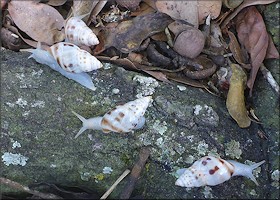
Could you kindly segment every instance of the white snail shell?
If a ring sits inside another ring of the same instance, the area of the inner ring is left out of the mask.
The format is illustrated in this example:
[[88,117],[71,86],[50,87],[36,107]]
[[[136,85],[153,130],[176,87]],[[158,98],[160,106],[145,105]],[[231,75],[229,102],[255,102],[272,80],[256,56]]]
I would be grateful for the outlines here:
[[65,42],[60,42],[50,47],[50,52],[60,66],[65,70],[69,72],[77,73],[86,72],[92,71],[100,68],[103,66],[101,62],[96,58],[86,51],[81,49],[77,46],[73,44]]
[[[36,49],[23,49],[20,51],[25,51],[33,53],[29,56],[29,58],[33,58],[39,63],[44,64],[48,66],[54,70],[58,72],[69,79],[71,79],[79,83],[85,87],[94,91],[96,89],[93,83],[90,75],[89,75],[85,72],[78,73],[74,73],[66,71],[58,64],[56,60],[50,52],[42,49],[41,47],[41,43],[39,41]],[[69,58],[70,60],[74,58]]]
[[108,112],[102,117],[97,117],[86,119],[80,115],[73,111],[72,112],[83,122],[83,126],[75,137],[76,138],[86,130],[89,129],[97,130],[101,130],[105,133],[111,132],[111,131],[119,133],[130,132],[134,129],[138,129],[143,127],[145,120],[144,114],[152,98],[151,96],[146,96],[148,97],[143,97],[126,103],[122,105],[117,106],[113,109]]
[[176,172],[181,176],[176,180],[175,185],[183,187],[199,187],[207,185],[212,186],[220,184],[228,180],[233,176],[244,176],[252,180],[257,186],[258,184],[252,172],[254,169],[258,167],[265,162],[264,160],[258,163],[252,165],[248,165],[240,163],[235,161],[229,160],[225,160],[211,156],[205,156],[193,163],[193,165],[186,169],[181,169]]
[[99,44],[99,41],[97,37],[93,32],[81,19],[84,16],[75,16],[77,17],[72,17],[67,20],[65,25],[65,29],[66,41],[70,42],[79,46],[82,45],[90,46]]

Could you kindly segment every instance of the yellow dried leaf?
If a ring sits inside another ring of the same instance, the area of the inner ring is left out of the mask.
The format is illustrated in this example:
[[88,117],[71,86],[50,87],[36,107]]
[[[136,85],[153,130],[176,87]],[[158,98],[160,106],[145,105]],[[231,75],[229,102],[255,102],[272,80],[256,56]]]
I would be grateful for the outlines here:
[[246,86],[247,78],[246,74],[240,66],[236,64],[231,64],[232,74],[231,78],[230,79],[230,85],[227,97],[226,104],[228,111],[231,116],[237,123],[241,128],[245,128],[250,126],[251,122],[246,109],[245,104],[244,90]]

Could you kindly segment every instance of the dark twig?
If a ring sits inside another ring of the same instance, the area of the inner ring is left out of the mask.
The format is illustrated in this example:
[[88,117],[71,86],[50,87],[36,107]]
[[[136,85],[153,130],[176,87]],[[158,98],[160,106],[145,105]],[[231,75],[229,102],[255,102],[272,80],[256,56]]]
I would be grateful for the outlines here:
[[147,49],[147,54],[150,59],[155,63],[158,65],[163,66],[167,66],[171,64],[171,59],[163,55],[157,51],[154,44],[149,44],[148,48]]
[[188,77],[192,79],[204,79],[210,76],[214,73],[215,73],[215,72],[217,68],[216,64],[214,64],[209,68],[208,68],[201,70],[197,71],[193,71],[188,69],[187,68],[183,70],[184,74]]
[[203,69],[203,66],[195,62],[189,58],[184,57],[179,54],[176,52],[171,48],[164,42],[159,41],[155,41],[156,45],[161,49],[161,51],[173,59],[172,61],[175,66],[180,68],[182,66],[187,66],[185,65],[193,66],[195,70],[199,70]]
[[141,171],[142,171],[147,160],[150,154],[150,150],[149,147],[144,147],[140,149],[139,159],[135,164],[131,172],[129,179],[120,196],[120,199],[129,199],[129,198],[140,175]]
[[36,190],[32,190],[28,188],[30,187],[24,186],[18,183],[13,181],[6,178],[0,177],[0,183],[3,184],[4,184],[18,190],[21,190],[34,195],[43,199],[62,199],[62,198],[56,195],[48,193],[43,193]]

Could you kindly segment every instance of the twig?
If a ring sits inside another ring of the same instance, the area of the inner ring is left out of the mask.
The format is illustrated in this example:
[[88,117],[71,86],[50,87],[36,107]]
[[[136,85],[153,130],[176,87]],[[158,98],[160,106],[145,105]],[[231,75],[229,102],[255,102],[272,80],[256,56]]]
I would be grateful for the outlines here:
[[6,178],[0,177],[0,183],[3,184],[4,184],[11,187],[15,189],[22,190],[26,192],[34,195],[43,199],[62,199],[62,198],[56,195],[49,193],[43,193],[36,190],[32,190],[28,188],[30,187],[24,186],[18,183]]
[[102,196],[100,199],[106,199],[111,193],[115,188],[122,180],[123,179],[130,173],[130,170],[128,169],[126,169],[123,173],[115,182]]
[[159,41],[155,41],[156,45],[166,54],[173,59],[172,61],[176,67],[180,66],[179,67],[187,65],[192,66],[196,69],[194,70],[199,70],[203,69],[203,66],[193,61],[192,59],[185,57],[182,56],[176,52],[171,48],[164,42]]
[[261,64],[260,69],[263,75],[268,82],[274,90],[275,90],[278,95],[280,95],[279,90],[279,85],[273,77],[270,71],[266,68],[264,64]]
[[143,169],[146,162],[150,154],[150,150],[149,147],[144,147],[140,150],[139,159],[135,164],[132,170],[131,174],[129,178],[130,178],[120,196],[120,199],[129,199],[130,196],[139,177],[142,170]]

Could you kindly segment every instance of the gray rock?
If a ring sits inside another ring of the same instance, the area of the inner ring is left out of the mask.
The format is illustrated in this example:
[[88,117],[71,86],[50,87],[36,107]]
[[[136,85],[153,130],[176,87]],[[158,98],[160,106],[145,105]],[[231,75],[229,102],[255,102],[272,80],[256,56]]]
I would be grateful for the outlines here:
[[[68,186],[77,186],[95,190],[101,195],[111,186],[124,170],[133,166],[138,157],[139,149],[143,146],[151,146],[152,152],[137,184],[132,196],[142,195],[146,198],[166,198],[170,199],[195,198],[275,198],[279,196],[279,98],[259,73],[254,89],[253,100],[253,107],[262,124],[253,123],[248,129],[241,129],[229,115],[225,105],[225,100],[212,95],[203,90],[187,86],[185,90],[181,90],[174,84],[164,84],[142,74],[127,71],[122,68],[110,65],[91,74],[94,80],[96,91],[91,91],[64,77],[46,66],[37,63],[31,59],[27,59],[29,53],[18,53],[7,50],[1,50],[1,164],[2,176],[26,185],[37,182],[45,182]],[[218,155],[225,159],[232,159],[244,163],[258,162],[266,159],[266,163],[256,170],[255,174],[260,186],[256,186],[252,181],[244,177],[233,177],[228,181],[219,185],[188,189],[182,188],[174,185],[176,178],[175,173],[178,168],[188,167],[196,160],[208,154]],[[117,105],[146,95],[152,95],[154,100],[151,107],[146,110],[146,123],[144,128],[131,133],[122,134],[112,133],[105,134],[99,131],[88,130],[75,140],[74,137],[80,128],[82,123],[71,113],[72,109],[87,118],[101,115]],[[127,178],[123,180],[109,198],[117,198],[124,187]],[[273,75],[279,75],[279,60],[270,62]],[[10,188],[2,186],[2,193],[16,192]],[[263,130],[268,139],[264,139],[259,136],[259,130]]]
[[[254,123],[249,129],[240,129],[228,113],[225,106],[225,100],[216,97],[200,89],[189,87],[181,91],[174,85],[161,83],[149,77],[113,66],[108,69],[102,69],[92,74],[97,91],[91,91],[64,77],[46,66],[38,64],[32,59],[27,59],[29,53],[18,53],[7,50],[2,50],[1,80],[2,88],[1,102],[2,112],[1,122],[2,128],[1,139],[2,173],[6,177],[26,185],[36,182],[47,182],[70,186],[71,185],[96,189],[101,194],[111,185],[126,168],[130,168],[137,159],[139,148],[148,145],[152,147],[152,152],[147,164],[135,189],[134,195],[142,194],[145,198],[204,198],[208,197],[221,198],[264,198],[276,195],[276,187],[272,186],[273,182],[270,178],[271,174],[276,172],[276,161],[272,162],[277,154],[277,140],[271,142],[270,138],[276,139],[279,129],[278,123],[269,123],[280,115],[269,111],[277,109],[277,97],[266,82],[260,77],[258,81],[262,88],[262,99],[267,98],[271,103],[259,102],[259,92],[255,94],[257,112],[264,109],[263,113],[257,113],[264,124],[264,128],[269,134],[269,140],[262,139],[257,135],[258,125]],[[234,159],[240,162],[250,161],[258,162],[264,159],[269,162],[263,165],[256,178],[262,187],[258,187],[251,181],[244,177],[235,177],[220,185],[213,187],[204,187],[187,190],[174,185],[176,178],[174,174],[178,168],[189,167],[196,159],[209,154],[219,155],[225,159]],[[70,112],[73,110],[88,118],[101,115],[118,104],[135,99],[140,95],[152,95],[154,100],[151,107],[146,110],[146,124],[143,129],[138,130],[133,133],[121,134],[113,133],[105,134],[99,131],[88,130],[75,140],[75,135],[80,128],[81,122]],[[111,196],[117,198],[125,183],[121,183]],[[108,167],[112,169],[111,173],[103,173]],[[10,192],[10,188],[3,187],[3,192]]]

